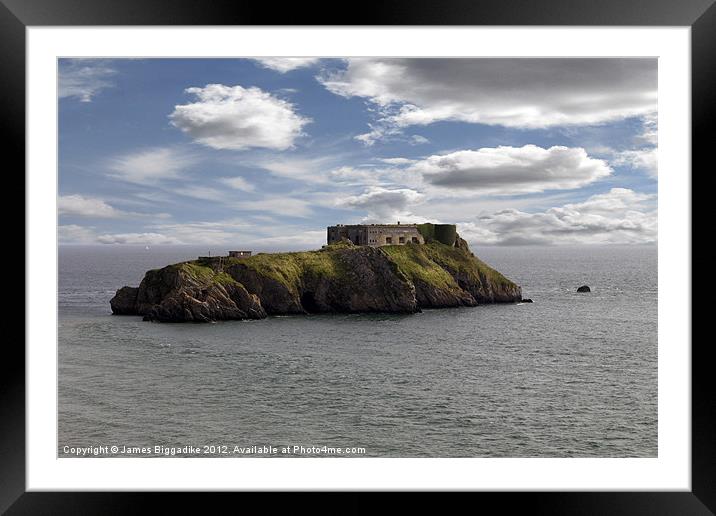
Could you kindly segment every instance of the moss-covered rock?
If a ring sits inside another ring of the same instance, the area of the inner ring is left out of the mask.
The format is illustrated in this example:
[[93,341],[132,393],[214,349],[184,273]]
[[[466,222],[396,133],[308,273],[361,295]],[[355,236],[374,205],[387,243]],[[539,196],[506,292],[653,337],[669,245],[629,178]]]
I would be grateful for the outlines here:
[[483,303],[514,302],[521,300],[521,291],[519,287],[473,255],[464,241],[457,234],[453,245],[447,245],[434,240],[427,244],[413,244],[378,247],[356,246],[348,242],[340,242],[316,251],[261,254],[246,258],[207,258],[172,265],[148,272],[138,288],[123,287],[110,302],[114,314],[142,314],[146,319],[164,321],[207,321],[229,319],[261,318],[273,314],[384,312],[389,313],[413,313],[425,308],[472,306]]
[[422,308],[431,308],[465,306],[473,306],[477,304],[473,297],[459,286],[449,271],[442,267],[432,259],[427,251],[429,247],[439,246],[439,248],[448,247],[438,243],[429,244],[415,244],[387,246],[382,247],[381,251],[388,255],[415,286],[417,304]]
[[268,254],[237,260],[227,265],[226,272],[260,298],[268,314],[350,312],[414,312],[418,310],[413,286],[409,280],[389,258],[376,248],[339,243],[317,251]]

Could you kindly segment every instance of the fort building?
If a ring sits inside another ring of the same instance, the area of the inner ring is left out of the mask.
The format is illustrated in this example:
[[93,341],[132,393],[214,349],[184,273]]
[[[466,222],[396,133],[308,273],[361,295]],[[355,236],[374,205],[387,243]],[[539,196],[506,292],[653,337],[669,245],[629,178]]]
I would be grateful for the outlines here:
[[241,251],[229,251],[229,257],[240,258],[250,257],[252,253],[252,251],[248,251],[245,250]]
[[426,242],[415,224],[398,224],[335,225],[327,227],[327,243],[330,244],[338,242],[344,238],[349,240],[356,245],[364,245],[376,247],[386,245],[403,245],[409,243],[422,244]]
[[398,222],[394,224],[367,224],[345,225],[341,224],[327,227],[327,241],[329,245],[346,239],[357,245],[363,245],[375,247],[386,245],[422,244],[432,241],[437,241],[449,245],[454,245],[456,237],[456,226],[452,224],[434,224],[430,223],[420,224],[402,224]]

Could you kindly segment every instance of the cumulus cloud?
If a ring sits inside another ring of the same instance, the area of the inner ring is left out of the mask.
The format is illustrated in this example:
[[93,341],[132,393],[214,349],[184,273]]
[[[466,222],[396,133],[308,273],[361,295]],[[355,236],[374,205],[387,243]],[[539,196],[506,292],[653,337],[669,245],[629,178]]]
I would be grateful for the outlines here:
[[228,86],[220,84],[209,84],[202,88],[196,87],[189,88],[185,91],[197,98],[197,102],[176,106],[170,117],[171,123],[199,143],[215,149],[243,150],[253,148],[264,148],[278,150],[284,150],[292,147],[295,141],[302,133],[302,128],[311,120],[296,113],[293,104],[285,100],[280,99],[256,87]]
[[650,177],[656,178],[658,174],[658,153],[657,148],[647,148],[645,149],[629,150],[618,153],[612,163],[616,165],[622,165],[627,166],[633,169],[642,170],[646,172]]
[[86,217],[109,218],[116,218],[125,214],[120,210],[118,210],[99,198],[87,197],[78,194],[72,195],[60,196],[58,199],[58,210],[60,214]]
[[363,194],[342,198],[337,202],[337,206],[353,208],[366,211],[367,215],[364,221],[374,221],[383,222],[392,220],[402,216],[410,216],[409,206],[420,202],[424,199],[424,195],[416,191],[407,188],[397,189],[390,189],[376,186],[368,188]]
[[283,73],[285,73],[300,68],[312,66],[320,61],[320,58],[310,57],[267,57],[263,58],[256,58],[255,60],[261,64],[261,66]]
[[487,245],[542,245],[565,244],[635,244],[652,243],[657,240],[657,213],[654,201],[656,196],[622,188],[614,188],[606,193],[595,195],[580,203],[572,203],[535,213],[528,213],[513,209],[502,210],[492,214],[479,217],[476,222],[459,223],[460,234],[472,243]]
[[535,193],[551,189],[572,189],[581,187],[611,174],[611,170],[605,161],[589,157],[583,148],[572,148],[556,146],[547,149],[532,145],[520,147],[501,146],[494,148],[483,148],[476,150],[462,150],[447,154],[430,156],[411,165],[408,170],[420,173],[427,182],[437,186],[455,189],[466,189],[485,193],[506,194]]
[[152,184],[164,179],[174,179],[179,178],[182,171],[192,165],[198,160],[192,154],[171,148],[163,147],[158,147],[130,153],[116,157],[110,161],[109,166],[112,176],[129,182],[141,184]]
[[117,72],[102,60],[86,59],[61,59],[59,63],[58,80],[58,98],[75,98],[83,102],[91,102],[93,97],[97,95],[101,90],[114,86],[112,79]]
[[[496,59],[432,59],[350,58],[345,69],[320,74],[318,80],[330,91],[340,96],[365,98],[375,105],[383,123],[399,127],[430,124],[434,122],[450,120],[518,128],[542,128],[555,126],[598,124],[636,116],[644,116],[655,112],[657,87],[657,59],[610,58],[574,59],[563,58],[537,59],[500,58]],[[370,140],[380,136],[378,128],[363,137]]]

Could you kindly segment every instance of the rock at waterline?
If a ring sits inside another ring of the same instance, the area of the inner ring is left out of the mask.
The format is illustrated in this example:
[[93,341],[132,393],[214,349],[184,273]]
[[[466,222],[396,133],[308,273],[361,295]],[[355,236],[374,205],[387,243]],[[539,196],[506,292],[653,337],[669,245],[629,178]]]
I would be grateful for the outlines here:
[[586,285],[584,285],[577,288],[577,292],[583,293],[586,292],[591,292],[590,287]]
[[529,298],[525,299],[523,299],[519,302],[524,303],[533,303],[533,300]]

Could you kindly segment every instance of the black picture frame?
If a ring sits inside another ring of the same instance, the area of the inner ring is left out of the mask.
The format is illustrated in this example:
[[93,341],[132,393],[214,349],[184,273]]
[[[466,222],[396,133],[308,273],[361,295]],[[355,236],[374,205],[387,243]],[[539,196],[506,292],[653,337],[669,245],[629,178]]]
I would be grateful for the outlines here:
[[[692,42],[692,186],[698,168],[705,177],[709,146],[713,146],[716,97],[716,7],[713,0],[549,0],[495,0],[485,1],[453,0],[437,2],[426,0],[363,2],[359,6],[294,3],[277,4],[223,0],[205,1],[133,0],[0,0],[0,119],[7,130],[4,143],[6,164],[10,156],[17,170],[25,168],[25,30],[28,26],[147,25],[457,25],[690,26]],[[714,390],[708,357],[710,338],[677,344],[692,347],[692,490],[688,492],[480,493],[478,503],[491,502],[500,504],[500,511],[527,507],[531,512],[557,514],[713,514],[716,510],[716,435]],[[25,492],[25,353],[17,338],[5,341],[0,380],[0,511],[9,514],[124,514],[146,505],[148,498],[161,502],[164,511],[192,512],[195,506],[205,511],[205,498],[192,503],[184,492],[167,495],[144,493],[51,493]],[[356,492],[341,502],[341,513],[368,510],[374,505]],[[692,251],[692,274],[705,271],[705,259],[696,258]],[[423,505],[422,496],[413,496],[403,507]],[[321,498],[321,506],[336,508],[330,498]],[[706,195],[706,188],[692,189],[698,195]],[[693,198],[691,206],[698,206],[697,198]],[[24,193],[24,182],[17,185]],[[316,510],[315,502],[308,502]]]

